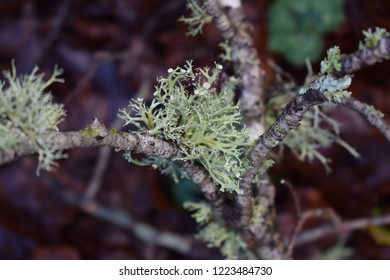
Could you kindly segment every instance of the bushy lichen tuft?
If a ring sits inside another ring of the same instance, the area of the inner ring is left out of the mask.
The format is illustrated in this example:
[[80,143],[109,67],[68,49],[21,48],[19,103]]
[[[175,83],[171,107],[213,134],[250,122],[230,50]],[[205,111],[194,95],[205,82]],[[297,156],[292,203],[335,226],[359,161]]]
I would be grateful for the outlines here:
[[220,185],[222,191],[232,191],[239,192],[239,180],[248,167],[240,159],[243,145],[247,145],[248,131],[244,128],[240,127],[241,117],[238,104],[234,105],[231,102],[231,93],[228,87],[222,87],[217,90],[217,79],[222,70],[222,66],[218,64],[212,71],[208,68],[193,69],[192,62],[188,62],[184,67],[170,68],[166,78],[159,78],[153,100],[150,106],[146,106],[142,99],[132,100],[129,106],[135,112],[135,116],[131,116],[129,112],[124,109],[119,111],[119,115],[126,123],[135,126],[137,130],[177,144],[182,156],[174,160],[190,161],[195,160],[202,164],[207,170],[215,182]]
[[340,50],[338,46],[334,46],[327,51],[327,56],[321,63],[321,73],[324,74],[330,74],[334,71],[340,71],[342,66],[340,62],[341,56]]
[[212,216],[212,209],[210,204],[202,203],[189,202],[185,202],[184,204],[184,208],[194,213],[191,216],[195,219],[198,224],[202,225],[206,224],[211,220]]
[[34,68],[31,74],[17,77],[15,65],[12,63],[12,70],[4,72],[5,82],[0,83],[0,148],[5,150],[14,148],[19,144],[29,141],[38,152],[39,158],[39,164],[37,170],[37,175],[41,169],[49,171],[53,169],[56,164],[54,161],[65,157],[60,151],[57,151],[46,143],[45,137],[48,132],[58,131],[57,125],[64,119],[65,112],[63,105],[53,103],[53,98],[51,94],[45,91],[53,82],[63,82],[63,80],[58,78],[62,71],[56,67],[51,77],[45,83],[44,78],[44,74],[38,74],[38,67]]
[[374,116],[379,119],[384,117],[384,113],[375,108],[373,105],[366,105],[366,109],[368,113]]
[[390,34],[386,29],[382,28],[376,27],[375,31],[373,33],[370,27],[367,31],[363,31],[364,37],[364,42],[359,42],[359,49],[362,50],[366,48],[374,48],[378,45],[379,41],[385,37],[390,35]]
[[208,247],[216,247],[220,248],[222,254],[228,259],[237,259],[241,253],[248,253],[247,245],[245,241],[239,232],[225,227],[216,222],[210,222],[200,230],[200,231],[196,236],[204,241],[205,241]]
[[[196,237],[204,241],[208,247],[215,247],[219,248],[222,254],[228,259],[237,259],[240,254],[250,254],[246,244],[240,232],[225,226],[213,219],[213,212],[210,204],[201,202],[196,203],[194,202],[185,202],[184,207],[188,210],[193,212],[192,216],[200,226],[199,232]],[[261,209],[256,206],[256,210]],[[260,217],[257,222],[261,219]]]
[[178,20],[187,24],[189,29],[187,33],[187,35],[195,36],[202,33],[202,29],[204,25],[212,21],[212,17],[208,14],[206,10],[203,6],[204,5],[200,4],[198,0],[188,0],[187,3],[187,9],[191,11],[191,15],[187,17],[182,17]]
[[222,48],[223,52],[220,56],[220,58],[224,61],[228,62],[232,61],[232,49],[228,41],[224,41],[219,44],[220,47]]

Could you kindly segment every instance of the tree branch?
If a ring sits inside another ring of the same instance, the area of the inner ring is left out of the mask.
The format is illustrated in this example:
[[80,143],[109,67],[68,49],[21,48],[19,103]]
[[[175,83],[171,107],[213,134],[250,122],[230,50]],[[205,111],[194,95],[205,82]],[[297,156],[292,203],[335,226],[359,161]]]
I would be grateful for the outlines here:
[[341,220],[338,215],[337,215],[333,209],[328,208],[320,209],[311,210],[303,212],[301,216],[296,217],[298,218],[297,222],[294,227],[293,231],[290,238],[286,252],[286,258],[288,258],[292,257],[292,255],[293,249],[296,243],[298,233],[302,230],[303,227],[307,220],[314,217],[319,217],[328,218],[332,223],[334,228],[339,228],[341,225]]
[[340,63],[341,63],[341,67],[340,71],[334,71],[333,76],[337,77],[337,78],[345,76],[347,74],[351,74],[358,70],[362,69],[363,67],[375,64],[382,61],[386,59],[390,59],[390,36],[381,39],[375,48],[364,48],[353,53],[349,55],[342,56]]
[[384,122],[383,118],[383,114],[373,108],[373,106],[368,105],[362,102],[350,97],[346,97],[342,98],[340,103],[348,108],[353,110],[359,113],[366,118],[369,123],[380,130],[390,143],[390,126]]
[[[85,129],[87,132],[77,131],[63,132],[54,132],[48,133],[45,137],[46,143],[44,144],[58,150],[63,150],[80,147],[99,147],[104,146],[113,148],[117,151],[122,150],[132,151],[141,154],[169,159],[181,158],[180,152],[174,144],[161,140],[151,136],[136,133],[124,132],[118,132],[115,130],[106,129],[106,127],[95,118],[90,125]],[[217,186],[211,179],[207,171],[203,168],[195,163],[183,162],[177,162],[190,177],[198,186],[206,197],[213,205],[217,209],[222,207],[223,197]],[[35,153],[37,150],[31,142],[27,142],[17,145],[13,150],[4,150],[0,149],[0,165],[8,163],[21,157]],[[91,130],[98,134],[91,137],[88,133]]]
[[[155,138],[151,136],[143,135],[137,133],[117,132],[106,130],[104,126],[98,121],[95,119],[97,123],[102,126],[101,130],[96,137],[91,137],[81,131],[55,132],[47,133],[45,136],[46,145],[58,150],[62,150],[80,147],[91,147],[108,146],[116,149],[117,150],[131,150],[138,153],[165,158],[175,158],[178,154],[178,149],[172,144]],[[36,152],[36,149],[31,142],[25,142],[18,145],[12,150],[4,150],[0,149],[0,165],[10,162],[20,157],[32,154]]]

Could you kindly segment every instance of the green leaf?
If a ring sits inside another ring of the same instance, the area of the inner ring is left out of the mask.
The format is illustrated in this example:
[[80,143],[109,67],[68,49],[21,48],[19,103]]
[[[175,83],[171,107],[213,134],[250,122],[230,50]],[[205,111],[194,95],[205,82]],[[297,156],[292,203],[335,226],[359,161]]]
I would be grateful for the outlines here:
[[268,21],[269,27],[269,38],[268,45],[271,50],[281,54],[291,63],[297,66],[304,65],[306,57],[313,61],[317,61],[323,50],[323,37],[325,33],[334,30],[343,22],[344,18],[342,0],[330,0],[326,1],[308,0],[298,0],[294,1],[282,0],[276,0],[270,5]]

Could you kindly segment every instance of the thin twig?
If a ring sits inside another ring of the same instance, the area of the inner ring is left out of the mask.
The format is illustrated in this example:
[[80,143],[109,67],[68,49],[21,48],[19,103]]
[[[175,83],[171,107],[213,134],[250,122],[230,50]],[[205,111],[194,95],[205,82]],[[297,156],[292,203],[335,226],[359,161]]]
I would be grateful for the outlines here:
[[342,98],[340,103],[348,108],[353,110],[359,113],[364,117],[365,117],[370,124],[379,129],[389,142],[390,142],[390,125],[386,124],[383,119],[383,115],[378,111],[376,111],[373,107],[351,97],[346,97]]
[[287,248],[285,255],[286,259],[288,259],[292,257],[293,248],[295,247],[298,233],[302,230],[303,227],[307,220],[311,218],[318,217],[329,218],[332,222],[334,228],[339,228],[341,225],[340,219],[333,209],[327,208],[323,209],[321,208],[319,209],[311,210],[301,213],[303,214],[298,217],[298,220],[291,235]]
[[355,230],[358,230],[373,226],[377,226],[386,225],[390,224],[390,213],[382,216],[376,217],[370,217],[364,218],[348,221],[341,222],[339,227],[335,227],[331,225],[325,225],[303,232],[299,235],[298,235],[296,239],[295,246],[297,246],[309,243],[315,241],[328,235],[334,234],[342,232],[347,232]]
[[47,187],[56,193],[65,201],[71,205],[94,217],[124,228],[133,234],[139,239],[146,243],[150,243],[151,242],[159,246],[164,247],[183,254],[189,254],[191,247],[191,238],[184,237],[176,234],[158,230],[149,225],[137,221],[129,214],[121,210],[107,207],[100,204],[95,201],[91,201],[85,202],[76,195],[70,191],[60,187],[56,184],[51,183],[47,178],[44,182]]
[[[87,185],[85,194],[83,200],[88,201],[93,200],[101,186],[106,169],[108,165],[110,156],[112,152],[112,148],[104,146],[99,149],[98,159],[92,174],[90,181]],[[112,123],[111,127],[118,130],[123,124],[123,120],[118,118]]]
[[294,203],[296,212],[296,220],[293,228],[290,235],[289,241],[287,245],[285,255],[285,259],[289,259],[292,257],[292,253],[295,240],[296,236],[298,232],[298,225],[301,220],[303,215],[302,212],[299,199],[296,192],[295,191],[293,185],[288,181],[284,179],[283,178],[280,182],[280,183],[286,186],[289,190],[293,198]]
[[67,17],[69,13],[73,0],[67,0],[63,1],[54,17],[54,22],[52,27],[50,31],[44,40],[40,51],[31,62],[31,65],[36,65],[40,63],[42,59],[46,56],[48,51],[58,37],[61,29],[63,27],[65,20]]
[[295,190],[292,184],[288,180],[284,179],[283,179],[279,182],[284,185],[289,189],[290,193],[292,196],[294,203],[297,217],[301,217],[302,213],[301,207],[300,204],[299,199]]
[[[98,159],[89,183],[88,183],[84,197],[85,201],[92,200],[96,195],[101,186],[106,169],[108,165],[110,156],[113,150],[109,147],[101,147],[99,150]],[[136,94],[134,99],[141,98],[142,96],[146,96],[149,91],[150,87],[150,83],[149,78],[145,77],[141,80],[143,81]],[[124,125],[124,121],[120,118],[116,118],[110,127],[116,129],[118,132],[123,125]],[[106,53],[104,55],[105,59],[114,59],[117,57],[112,54]],[[97,54],[94,56],[99,57]]]

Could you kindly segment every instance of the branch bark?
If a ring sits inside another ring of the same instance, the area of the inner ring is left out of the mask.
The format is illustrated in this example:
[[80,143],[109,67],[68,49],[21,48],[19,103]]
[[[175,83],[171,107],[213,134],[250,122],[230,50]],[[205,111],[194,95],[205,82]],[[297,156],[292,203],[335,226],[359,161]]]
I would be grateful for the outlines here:
[[[172,158],[178,155],[178,150],[173,144],[160,140],[150,136],[133,133],[119,132],[121,133],[107,132],[107,136],[101,137],[102,136],[88,138],[86,135],[79,131],[71,131],[67,132],[55,132],[47,133],[45,136],[46,145],[58,150],[64,150],[79,147],[84,147],[82,148],[105,146],[111,147],[117,150],[131,150],[135,152],[165,158]],[[20,157],[32,154],[37,152],[31,142],[26,142],[18,145],[12,150],[0,150],[0,165],[10,162]]]
[[[181,157],[177,148],[174,144],[158,139],[154,137],[137,133],[123,132],[118,132],[108,129],[95,118],[87,128],[92,128],[98,131],[99,135],[95,137],[89,137],[84,133],[80,131],[58,132],[47,133],[45,136],[46,145],[58,150],[63,150],[75,148],[102,147],[104,146],[113,148],[117,151],[124,150],[131,151],[141,154],[169,159],[173,159]],[[186,162],[177,162],[181,167],[198,186],[206,198],[217,209],[221,208],[223,203],[223,197],[216,184],[211,179],[207,171],[198,164]],[[13,150],[4,150],[0,149],[0,165],[8,163],[21,157],[35,153],[36,149],[31,142],[25,142],[18,145]]]

